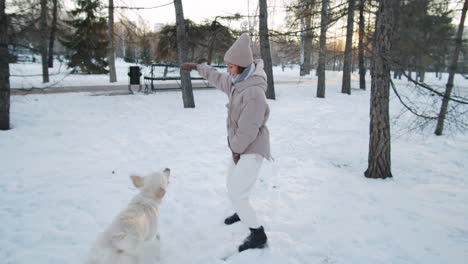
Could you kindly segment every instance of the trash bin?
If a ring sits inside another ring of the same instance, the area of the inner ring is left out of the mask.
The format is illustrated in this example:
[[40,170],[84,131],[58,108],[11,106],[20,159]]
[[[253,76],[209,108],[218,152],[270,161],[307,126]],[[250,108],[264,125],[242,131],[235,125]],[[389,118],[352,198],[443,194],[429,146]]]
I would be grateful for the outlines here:
[[129,78],[129,91],[133,94],[132,85],[138,85],[139,87],[138,91],[142,90],[141,89],[141,87],[140,78],[142,74],[140,71],[140,67],[138,66],[131,66],[130,65],[128,74]]

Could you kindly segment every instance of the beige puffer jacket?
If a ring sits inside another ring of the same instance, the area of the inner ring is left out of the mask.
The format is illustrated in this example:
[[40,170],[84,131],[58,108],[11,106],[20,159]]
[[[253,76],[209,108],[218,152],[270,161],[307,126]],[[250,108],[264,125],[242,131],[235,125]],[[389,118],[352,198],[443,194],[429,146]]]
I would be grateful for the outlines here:
[[201,64],[197,65],[197,69],[200,75],[206,79],[211,84],[228,95],[229,101],[226,106],[228,109],[227,126],[228,136],[228,144],[233,153],[244,154],[259,154],[267,159],[271,159],[270,148],[269,130],[266,125],[269,115],[270,110],[266,99],[265,92],[267,88],[267,79],[266,74],[263,69],[263,61],[260,59],[254,61],[256,69],[248,78],[233,85],[230,75],[225,73],[220,73],[208,65]]

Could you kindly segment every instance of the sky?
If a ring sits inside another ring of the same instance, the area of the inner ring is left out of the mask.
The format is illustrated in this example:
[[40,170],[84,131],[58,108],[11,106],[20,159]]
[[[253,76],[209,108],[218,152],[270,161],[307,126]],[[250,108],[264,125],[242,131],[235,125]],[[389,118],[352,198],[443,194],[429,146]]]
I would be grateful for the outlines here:
[[[258,0],[182,0],[185,18],[193,21],[199,23],[206,21],[211,21],[217,16],[228,16],[237,13],[244,15],[253,15],[258,14]],[[115,21],[126,18],[138,23],[144,21],[148,30],[157,30],[156,24],[170,24],[175,23],[175,10],[171,0],[113,0],[116,7],[122,6],[129,7],[152,7],[161,6],[161,7],[150,9],[130,10],[117,8],[115,11]],[[268,11],[269,29],[281,31],[285,30],[285,19],[286,15],[285,8],[285,2],[290,2],[287,0],[267,0],[268,6]],[[222,23],[228,26],[239,29],[244,27],[249,28],[259,28],[253,18],[244,18],[239,21],[229,22],[224,20]],[[345,34],[344,27],[344,19],[328,30],[330,36],[335,35],[342,38]],[[75,0],[64,0],[65,4],[65,9],[68,10],[75,8]],[[460,1],[450,0],[451,9],[461,9]],[[458,13],[452,21],[453,24],[457,25],[460,19]],[[107,6],[109,0],[101,0],[103,5]],[[107,14],[107,10],[104,8],[103,13]],[[8,3],[14,0],[7,0]],[[468,24],[468,19],[465,23]]]
[[[205,20],[212,20],[217,16],[225,16],[237,13],[245,15],[257,13],[258,0],[182,0],[185,18],[199,23]],[[117,10],[117,17],[124,16],[131,18],[137,18],[138,14],[151,25],[158,23],[166,24],[175,22],[175,13],[174,6],[172,4],[158,8],[143,10]],[[269,26],[274,29],[279,29],[283,23],[285,15],[283,4],[285,0],[268,0],[269,8]],[[163,5],[171,2],[171,0],[114,0],[114,6],[121,6],[144,7],[151,7]],[[248,24],[247,18],[237,24],[238,27],[240,23]]]

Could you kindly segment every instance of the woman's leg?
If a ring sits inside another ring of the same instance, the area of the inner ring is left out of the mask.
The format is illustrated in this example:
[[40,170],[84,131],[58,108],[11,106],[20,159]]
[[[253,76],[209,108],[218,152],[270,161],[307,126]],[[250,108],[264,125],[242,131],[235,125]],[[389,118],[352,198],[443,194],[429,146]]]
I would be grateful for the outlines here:
[[255,212],[250,204],[249,197],[252,189],[258,177],[263,158],[257,154],[244,154],[235,166],[233,161],[228,171],[227,186],[228,194],[233,206],[242,222],[243,222],[250,228],[256,228],[260,227]]

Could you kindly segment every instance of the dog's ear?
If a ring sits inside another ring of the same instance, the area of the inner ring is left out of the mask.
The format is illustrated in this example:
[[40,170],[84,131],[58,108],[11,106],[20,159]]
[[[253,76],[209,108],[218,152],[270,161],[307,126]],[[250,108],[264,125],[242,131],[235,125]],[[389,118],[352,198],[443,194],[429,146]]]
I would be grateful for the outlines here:
[[169,178],[171,170],[168,168],[167,168],[162,172],[167,176],[165,177]]
[[156,198],[160,200],[162,200],[166,192],[165,188],[164,188],[161,186],[160,185],[156,192]]
[[134,186],[137,188],[142,188],[144,185],[144,177],[136,175],[131,175],[130,177]]

